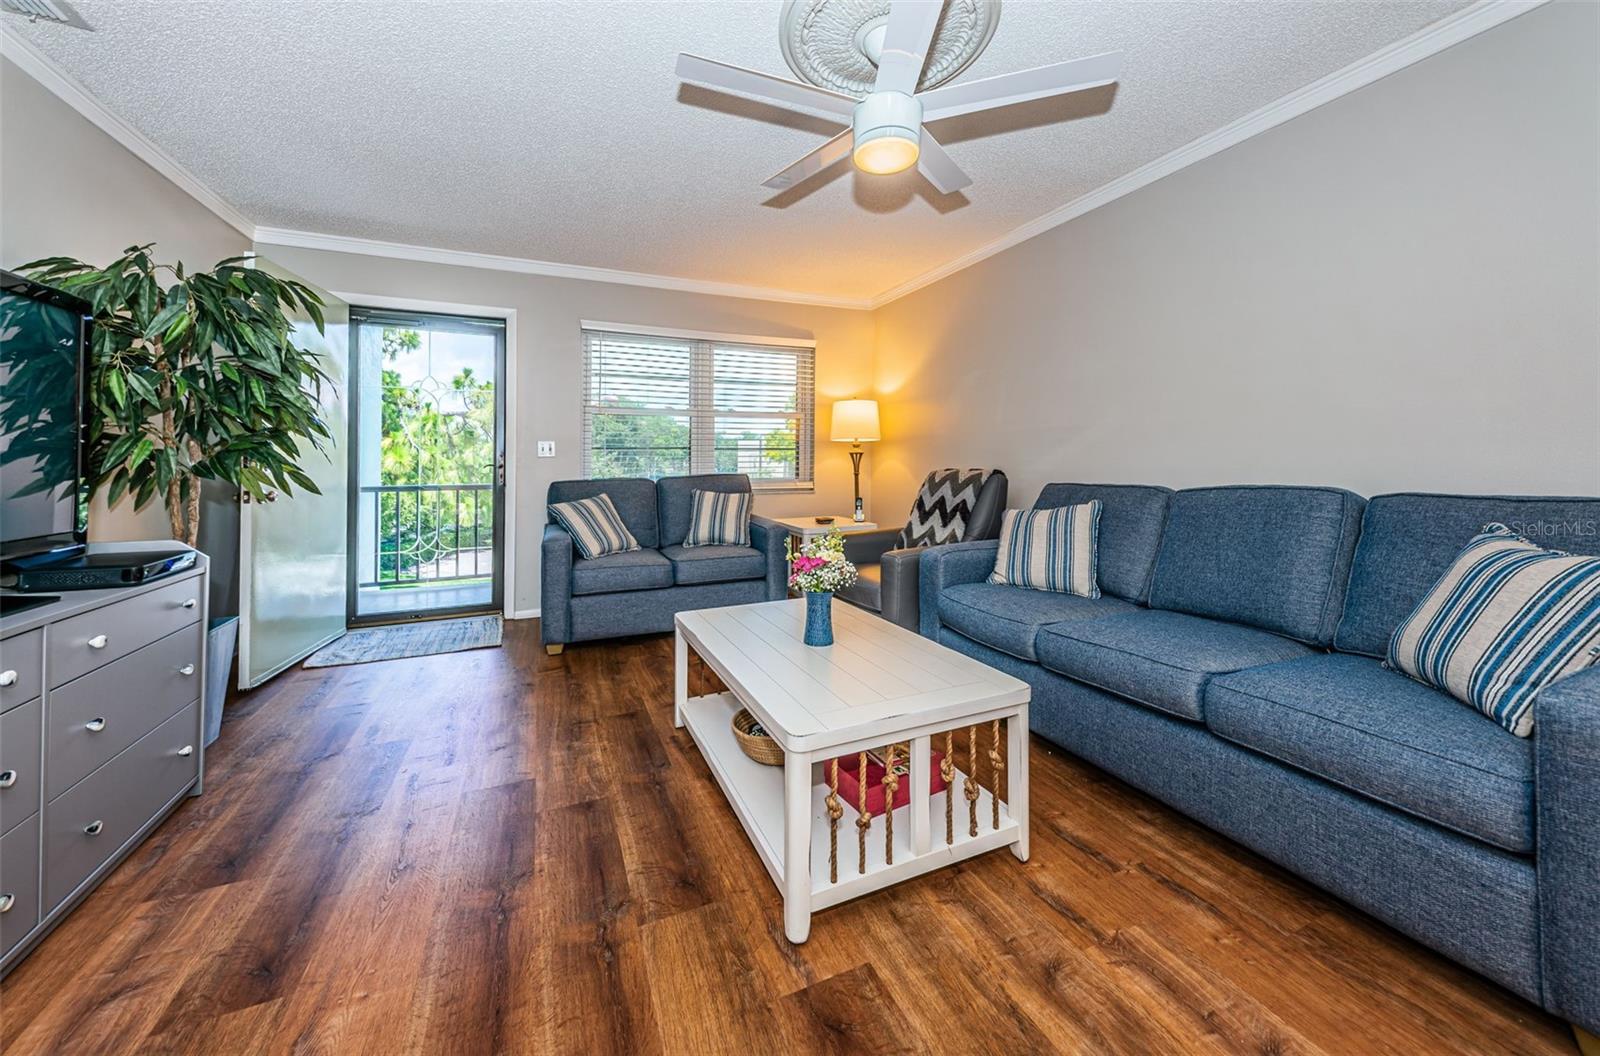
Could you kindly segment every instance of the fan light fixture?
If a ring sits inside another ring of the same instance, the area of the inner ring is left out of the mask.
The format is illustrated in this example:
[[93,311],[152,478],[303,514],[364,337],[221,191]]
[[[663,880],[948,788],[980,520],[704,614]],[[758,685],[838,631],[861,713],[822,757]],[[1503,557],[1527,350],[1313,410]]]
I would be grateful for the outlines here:
[[853,160],[857,167],[870,174],[885,175],[900,172],[916,164],[920,155],[920,129],[922,117],[922,104],[912,96],[901,92],[886,91],[869,94],[855,106],[853,116]]

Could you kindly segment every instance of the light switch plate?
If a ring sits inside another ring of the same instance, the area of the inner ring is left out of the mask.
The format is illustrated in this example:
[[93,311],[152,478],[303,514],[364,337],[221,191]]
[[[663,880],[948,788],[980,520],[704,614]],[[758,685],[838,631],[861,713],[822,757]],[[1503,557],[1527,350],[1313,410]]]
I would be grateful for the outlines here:
[[555,457],[555,445],[554,441],[545,440],[537,441],[537,457],[544,458]]

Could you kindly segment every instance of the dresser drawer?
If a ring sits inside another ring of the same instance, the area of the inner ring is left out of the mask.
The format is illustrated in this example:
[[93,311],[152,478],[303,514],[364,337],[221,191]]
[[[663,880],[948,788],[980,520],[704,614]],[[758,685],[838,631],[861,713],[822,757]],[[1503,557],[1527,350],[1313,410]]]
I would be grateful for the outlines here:
[[35,630],[0,641],[0,712],[6,711],[40,695],[42,688],[43,630]]
[[47,805],[44,811],[45,884],[43,909],[47,913],[70,895],[86,878],[110,858],[170,800],[198,777],[199,748],[196,739],[199,703],[194,701],[96,772]]
[[39,854],[39,817],[36,813],[0,839],[0,958],[8,953],[31,931],[41,918]]
[[179,631],[50,692],[47,721],[47,801],[59,795],[145,735],[186,702],[198,696],[200,641],[198,626]]
[[21,821],[37,811],[40,803],[40,742],[42,701],[35,699],[0,716],[0,833],[7,833]]
[[51,689],[60,686],[199,620],[203,578],[196,577],[169,585],[54,624],[50,628],[48,652]]

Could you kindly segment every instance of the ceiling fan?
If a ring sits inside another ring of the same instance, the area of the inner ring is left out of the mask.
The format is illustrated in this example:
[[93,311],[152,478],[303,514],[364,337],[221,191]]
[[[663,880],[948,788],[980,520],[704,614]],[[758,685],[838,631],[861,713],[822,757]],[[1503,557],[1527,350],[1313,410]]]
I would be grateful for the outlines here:
[[876,78],[863,98],[684,53],[679,55],[675,73],[683,80],[804,113],[850,123],[850,127],[763,183],[768,189],[784,190],[850,154],[859,170],[873,174],[893,174],[915,166],[941,193],[950,194],[972,183],[924,125],[929,122],[1108,85],[1117,81],[1123,53],[1112,52],[920,92],[916,89],[944,8],[943,0],[893,0],[887,18],[859,35],[859,45],[876,69]]

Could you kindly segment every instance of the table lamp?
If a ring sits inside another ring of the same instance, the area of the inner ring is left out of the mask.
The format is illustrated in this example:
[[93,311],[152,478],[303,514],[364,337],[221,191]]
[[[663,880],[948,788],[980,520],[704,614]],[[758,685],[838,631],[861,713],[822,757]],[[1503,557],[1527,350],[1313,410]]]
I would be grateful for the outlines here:
[[864,451],[861,445],[866,442],[875,442],[881,439],[877,401],[870,399],[851,399],[834,401],[832,408],[832,441],[851,444],[850,456],[852,460],[854,481],[854,522],[865,521],[864,509],[860,492],[860,469]]

